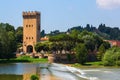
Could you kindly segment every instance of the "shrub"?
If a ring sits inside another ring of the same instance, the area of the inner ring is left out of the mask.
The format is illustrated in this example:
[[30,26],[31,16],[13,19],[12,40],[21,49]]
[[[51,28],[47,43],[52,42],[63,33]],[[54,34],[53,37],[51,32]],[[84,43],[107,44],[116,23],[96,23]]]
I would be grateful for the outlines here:
[[36,75],[32,75],[31,78],[31,80],[39,80],[39,77]]
[[118,47],[112,47],[112,48],[106,51],[104,56],[103,59],[103,64],[106,66],[112,66],[116,65],[120,66],[120,48]]

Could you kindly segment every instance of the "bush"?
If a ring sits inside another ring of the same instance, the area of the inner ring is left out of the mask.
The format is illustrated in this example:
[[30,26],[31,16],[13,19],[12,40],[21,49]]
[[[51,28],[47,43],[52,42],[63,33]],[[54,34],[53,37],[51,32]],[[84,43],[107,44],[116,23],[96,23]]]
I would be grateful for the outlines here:
[[119,66],[120,66],[120,61],[116,61],[116,65]]
[[32,75],[31,78],[31,80],[39,80],[39,77],[36,75]]
[[112,66],[116,65],[120,66],[120,48],[118,47],[112,47],[112,48],[106,51],[104,56],[103,59],[103,64],[106,66]]

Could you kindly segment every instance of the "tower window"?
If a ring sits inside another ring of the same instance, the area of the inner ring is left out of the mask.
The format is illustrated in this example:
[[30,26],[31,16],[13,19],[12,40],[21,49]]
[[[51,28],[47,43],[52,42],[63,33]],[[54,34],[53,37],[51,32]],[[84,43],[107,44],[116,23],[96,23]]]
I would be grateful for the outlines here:
[[28,39],[28,37],[25,38]]
[[29,26],[30,28],[30,25]]
[[30,36],[29,39],[31,39]]
[[28,27],[28,25],[25,26]]
[[32,38],[33,40],[33,37]]
[[32,26],[33,28],[33,25]]

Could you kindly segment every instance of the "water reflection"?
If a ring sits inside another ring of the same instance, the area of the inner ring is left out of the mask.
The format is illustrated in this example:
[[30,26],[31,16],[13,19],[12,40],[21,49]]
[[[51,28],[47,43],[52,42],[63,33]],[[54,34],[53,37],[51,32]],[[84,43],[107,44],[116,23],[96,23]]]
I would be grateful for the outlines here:
[[9,75],[11,74],[7,75],[5,74],[0,74],[0,80],[23,80],[23,75]]
[[31,63],[33,64],[29,63],[17,63],[15,64],[0,64],[0,74],[20,74],[18,75],[23,74],[32,73],[36,73],[36,68],[40,66],[40,64],[35,64]]

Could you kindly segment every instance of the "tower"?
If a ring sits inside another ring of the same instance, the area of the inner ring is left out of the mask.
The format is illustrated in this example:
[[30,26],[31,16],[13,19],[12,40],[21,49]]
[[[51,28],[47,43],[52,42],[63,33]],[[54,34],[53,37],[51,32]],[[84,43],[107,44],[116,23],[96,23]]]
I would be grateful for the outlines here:
[[40,12],[34,11],[35,12],[31,11],[33,12],[28,11],[30,12],[23,12],[23,52],[28,53],[35,53],[36,52],[34,48],[34,46],[38,41],[39,43],[40,37],[40,24],[41,26],[40,21]]

